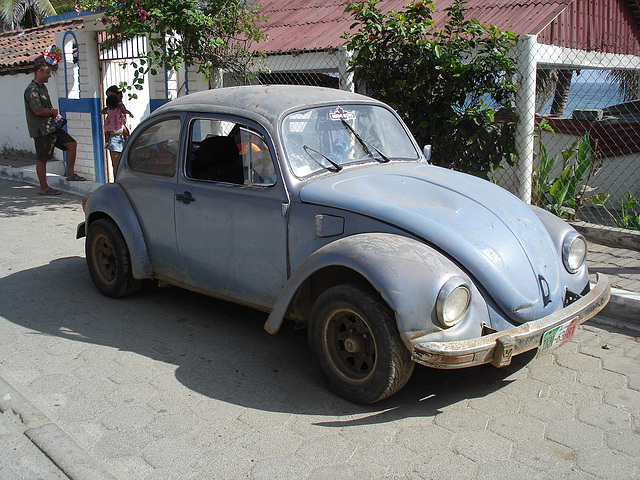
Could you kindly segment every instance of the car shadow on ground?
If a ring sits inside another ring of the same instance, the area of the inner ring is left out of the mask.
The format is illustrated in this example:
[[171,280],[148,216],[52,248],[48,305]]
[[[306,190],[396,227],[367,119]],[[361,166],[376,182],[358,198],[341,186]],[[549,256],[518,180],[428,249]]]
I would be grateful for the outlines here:
[[418,366],[408,384],[399,393],[375,405],[363,406],[345,401],[327,389],[319,372],[312,365],[306,341],[306,331],[288,321],[276,336],[268,335],[262,327],[267,317],[265,313],[176,288],[147,287],[137,294],[123,299],[110,299],[100,294],[92,284],[83,258],[71,257],[56,260],[46,265],[20,271],[0,279],[0,316],[31,331],[76,341],[78,353],[87,348],[86,344],[104,345],[176,366],[175,378],[186,387],[205,396],[245,407],[276,412],[347,417],[339,422],[318,423],[327,427],[388,422],[399,418],[436,416],[442,408],[473,398],[483,397],[515,381],[512,377],[530,361],[534,354],[521,355],[508,367],[501,369],[485,366],[461,370],[434,370]]

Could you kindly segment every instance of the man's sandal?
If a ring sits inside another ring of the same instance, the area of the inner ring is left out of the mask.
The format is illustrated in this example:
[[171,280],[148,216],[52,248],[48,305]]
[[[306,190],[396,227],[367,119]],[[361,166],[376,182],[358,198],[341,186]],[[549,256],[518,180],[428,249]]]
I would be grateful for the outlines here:
[[79,176],[77,173],[74,173],[71,177],[67,177],[67,181],[86,181],[86,178],[84,177]]
[[39,192],[39,195],[50,196],[56,196],[61,194],[62,192],[58,190],[56,190],[50,187],[49,186],[46,190],[42,191]]

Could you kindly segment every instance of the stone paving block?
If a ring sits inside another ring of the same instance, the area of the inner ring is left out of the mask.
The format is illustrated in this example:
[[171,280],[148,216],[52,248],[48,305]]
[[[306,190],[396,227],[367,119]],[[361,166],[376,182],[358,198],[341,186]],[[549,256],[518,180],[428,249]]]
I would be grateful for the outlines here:
[[633,458],[640,460],[639,454],[640,450],[640,435],[637,431],[631,430],[621,430],[619,431],[610,431],[605,433],[606,445],[615,450],[625,453]]
[[561,385],[552,386],[551,390],[550,397],[576,407],[584,406],[597,405],[603,403],[604,392],[603,390],[579,383],[575,383],[569,387],[568,385]]
[[489,425],[489,429],[499,435],[515,442],[520,442],[540,440],[544,438],[546,426],[544,422],[526,414],[522,413],[512,413],[492,418]]
[[600,359],[579,353],[566,351],[558,351],[556,355],[556,362],[559,366],[568,368],[574,370],[580,371],[580,373],[590,373],[598,371],[602,369],[602,363]]
[[579,421],[595,426],[605,431],[613,430],[626,429],[631,427],[631,423],[630,414],[624,410],[607,404],[601,405],[584,406],[578,407],[577,416]]
[[303,462],[293,456],[278,458],[273,458],[257,461],[251,470],[251,478],[254,480],[271,480],[279,478],[307,478],[311,472],[311,468]]
[[625,355],[624,354],[624,349],[610,344],[602,337],[598,337],[597,344],[584,344],[580,346],[580,353],[602,359],[604,363],[606,359]]
[[161,414],[157,415],[148,422],[145,427],[155,438],[167,438],[180,435],[190,431],[199,423],[195,414],[179,413],[177,414]]
[[577,452],[577,464],[580,469],[593,474],[601,478],[614,478],[618,479],[627,478],[637,478],[638,473],[635,462],[633,457],[619,451],[602,448],[592,449],[581,450]]
[[555,422],[549,426],[546,434],[546,438],[574,450],[586,448],[593,448],[602,447],[604,443],[604,432],[598,428],[579,421],[565,421],[563,422]]
[[478,470],[479,466],[476,462],[454,452],[448,452],[432,454],[426,451],[422,460],[418,459],[417,464],[414,469],[417,474],[426,479],[467,479],[474,478]]
[[[358,445],[374,445],[380,443],[385,444],[397,442],[399,433],[401,429],[402,422],[396,422],[391,421],[380,423],[364,422],[361,424],[353,424],[339,429],[339,435],[343,438],[348,439],[349,441]],[[420,422],[421,427],[428,431],[432,425],[430,421]]]
[[309,476],[309,480],[334,480],[338,479],[361,480],[371,480],[371,473],[364,472],[351,465],[330,465],[328,466],[320,466],[313,469],[311,475]]
[[95,454],[104,457],[110,461],[117,458],[125,458],[135,456],[139,456],[142,451],[154,441],[154,437],[146,431],[140,430],[130,430],[122,431],[118,430],[114,431],[104,431],[100,437],[94,444],[92,450]]
[[334,434],[315,438],[305,439],[295,452],[297,458],[304,461],[309,465],[317,465],[324,464],[330,458],[334,464],[342,464],[348,462],[360,446],[341,438],[340,436]]
[[624,375],[606,370],[600,370],[596,371],[579,371],[578,376],[578,383],[585,386],[595,387],[601,389],[605,389],[612,388],[616,389],[626,387],[627,379]]
[[533,399],[527,402],[523,402],[523,414],[529,415],[546,423],[553,419],[553,421],[565,421],[574,419],[576,410],[573,405],[559,401],[559,400],[546,397]]
[[637,374],[640,370],[640,364],[636,360],[631,358],[625,357],[615,356],[617,357],[604,358],[604,368],[607,370],[625,375],[630,375]]
[[142,450],[141,455],[149,464],[158,469],[179,467],[187,468],[196,460],[199,455],[199,450],[193,445],[181,438],[177,437],[173,438],[165,438],[153,441]]
[[640,415],[640,392],[627,388],[623,388],[619,389],[609,389],[605,392],[604,401],[607,404],[627,412],[636,416]]
[[554,442],[547,440],[539,440],[523,443],[519,443],[514,446],[514,451],[513,458],[518,461],[542,471],[555,470],[567,471],[572,469],[575,465],[575,454],[571,449]]
[[112,471],[119,479],[126,478],[132,478],[138,480],[154,479],[154,469],[145,461],[139,457],[132,457],[127,456],[123,457],[111,458],[109,464]]
[[571,369],[559,366],[554,364],[544,365],[535,364],[531,366],[530,371],[531,378],[550,385],[575,383],[577,380],[577,372]]
[[499,391],[492,395],[471,399],[469,403],[469,407],[487,414],[492,415],[496,412],[500,412],[504,414],[517,412],[520,408],[520,400]]
[[495,462],[510,457],[513,445],[511,441],[490,431],[471,431],[469,432],[461,432],[455,434],[451,444],[453,451],[474,461],[474,462],[485,463]]
[[448,450],[454,435],[453,432],[436,425],[430,424],[424,426],[418,425],[407,427],[403,427],[398,433],[395,439],[396,443],[402,446],[406,449],[420,455],[429,452],[433,453]]
[[100,417],[100,423],[108,430],[112,430],[124,432],[134,430],[139,430],[145,427],[154,420],[154,416],[153,412],[146,408],[139,406],[124,406],[112,410]]
[[[396,444],[378,444],[369,446],[358,446],[354,454],[348,463],[355,466],[359,469],[370,471],[373,475],[383,478],[386,476],[402,476],[410,475],[413,470],[414,466],[420,462],[420,458],[424,456],[428,457],[426,452],[416,458],[415,454]],[[407,459],[413,459],[408,462]]]
[[[510,458],[507,458],[497,462],[487,463],[479,465],[477,474],[475,477],[476,480],[497,480],[502,479],[506,480],[525,479],[529,479],[538,478],[539,470]],[[448,478],[456,478],[455,476]]]
[[488,424],[489,416],[476,410],[470,409],[466,409],[462,410],[446,410],[435,417],[435,424],[453,432],[457,432],[475,430],[485,430]]

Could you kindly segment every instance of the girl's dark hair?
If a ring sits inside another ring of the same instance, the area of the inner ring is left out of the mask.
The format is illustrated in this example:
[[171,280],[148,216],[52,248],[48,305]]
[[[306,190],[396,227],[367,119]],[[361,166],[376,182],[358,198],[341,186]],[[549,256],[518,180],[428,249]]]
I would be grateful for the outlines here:
[[118,97],[114,95],[108,95],[106,99],[106,104],[108,108],[118,108],[120,101]]

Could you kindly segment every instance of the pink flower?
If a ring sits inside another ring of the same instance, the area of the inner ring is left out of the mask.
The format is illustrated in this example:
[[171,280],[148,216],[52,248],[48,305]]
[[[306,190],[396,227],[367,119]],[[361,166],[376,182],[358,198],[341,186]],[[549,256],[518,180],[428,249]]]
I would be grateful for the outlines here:
[[105,25],[107,25],[109,23],[109,19],[105,16],[104,15],[101,19],[101,22]]
[[139,10],[141,10],[142,9],[141,4],[139,0],[136,0],[135,5],[135,7]]
[[138,11],[140,17],[143,21],[147,19],[147,11],[143,10],[145,9],[140,9],[139,12]]

